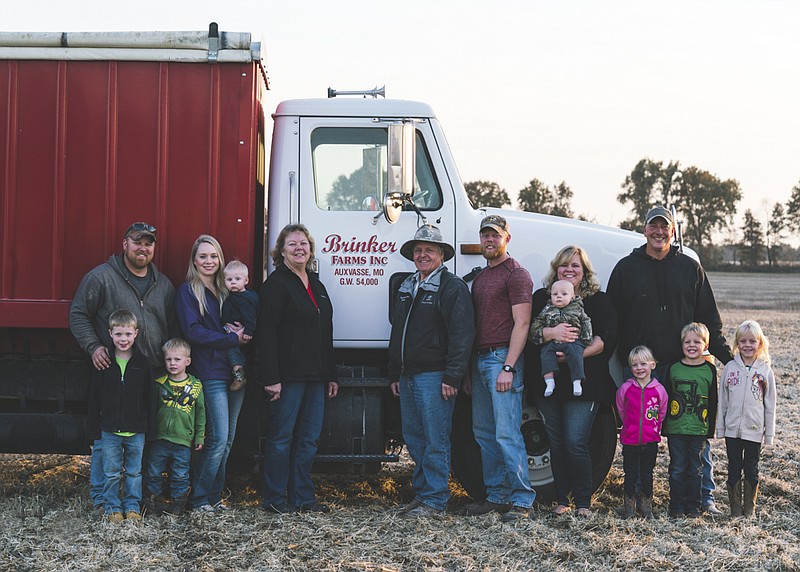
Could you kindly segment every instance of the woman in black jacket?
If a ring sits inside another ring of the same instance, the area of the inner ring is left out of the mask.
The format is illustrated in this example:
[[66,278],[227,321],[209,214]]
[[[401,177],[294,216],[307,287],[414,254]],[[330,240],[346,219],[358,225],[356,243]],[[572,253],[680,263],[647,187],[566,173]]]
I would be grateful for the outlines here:
[[555,392],[549,397],[544,397],[545,384],[541,372],[540,346],[549,341],[574,342],[580,333],[575,328],[564,323],[552,328],[530,329],[526,368],[528,376],[528,399],[533,397],[537,407],[544,417],[545,428],[551,447],[551,459],[557,504],[553,512],[559,516],[569,510],[568,495],[572,496],[579,516],[590,516],[592,488],[592,475],[589,439],[592,426],[600,406],[613,402],[616,387],[609,373],[608,364],[616,346],[617,324],[616,312],[610,299],[600,288],[596,275],[584,250],[576,246],[567,246],[560,250],[550,264],[550,271],[544,279],[544,287],[533,294],[532,316],[537,316],[550,298],[549,289],[556,280],[566,280],[572,283],[576,294],[582,297],[585,311],[591,320],[593,337],[591,343],[584,348],[585,379],[581,396],[574,396],[572,378],[565,363],[561,363],[555,379],[556,383]]
[[327,292],[316,273],[311,272],[314,255],[314,241],[305,225],[296,224],[283,227],[272,253],[275,269],[261,287],[258,327],[258,341],[261,380],[269,400],[263,483],[263,507],[270,512],[285,513],[301,510],[327,512],[327,507],[316,501],[314,485],[310,473],[322,428],[325,393],[330,398],[335,397],[338,391],[333,350],[332,306]]

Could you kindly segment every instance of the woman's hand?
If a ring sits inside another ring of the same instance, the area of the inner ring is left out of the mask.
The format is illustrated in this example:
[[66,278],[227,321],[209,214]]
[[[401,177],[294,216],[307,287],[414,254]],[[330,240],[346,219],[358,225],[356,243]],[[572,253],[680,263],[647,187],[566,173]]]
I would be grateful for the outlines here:
[[228,332],[236,334],[239,339],[239,344],[241,345],[245,344],[250,341],[251,338],[252,337],[244,333],[244,326],[239,322],[225,324],[225,328]]
[[579,334],[579,329],[566,323],[563,323],[553,327],[546,327],[542,329],[542,334],[544,342],[549,342],[553,341],[563,343],[571,343],[577,341]]
[[281,382],[276,384],[270,385],[264,387],[265,391],[269,397],[269,401],[275,401],[279,399],[281,394],[282,386]]
[[339,387],[338,382],[331,381],[327,383],[327,396],[330,400],[330,398],[334,398],[338,395],[338,391]]
[[400,396],[400,392],[399,381],[395,381],[390,384],[390,388],[392,393],[395,397],[399,397]]

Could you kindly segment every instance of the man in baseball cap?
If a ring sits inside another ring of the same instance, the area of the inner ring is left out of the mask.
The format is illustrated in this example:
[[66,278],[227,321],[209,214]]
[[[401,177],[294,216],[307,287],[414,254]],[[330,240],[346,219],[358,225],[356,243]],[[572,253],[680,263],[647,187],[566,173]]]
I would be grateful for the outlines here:
[[670,210],[662,206],[655,206],[648,211],[645,218],[645,226],[649,225],[654,219],[658,218],[662,218],[674,227],[674,220],[672,214]]
[[156,242],[156,229],[155,227],[144,222],[135,222],[126,230],[125,239],[130,238],[134,241],[138,241],[144,238],[150,238],[152,242]]
[[502,234],[509,235],[508,224],[505,218],[499,215],[488,215],[481,221],[480,228],[481,232],[485,228],[491,228]]

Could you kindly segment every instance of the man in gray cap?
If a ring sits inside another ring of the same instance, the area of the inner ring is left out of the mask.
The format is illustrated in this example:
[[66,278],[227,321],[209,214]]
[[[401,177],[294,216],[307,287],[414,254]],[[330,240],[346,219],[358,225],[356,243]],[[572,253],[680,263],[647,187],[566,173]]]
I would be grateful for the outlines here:
[[443,264],[454,256],[454,248],[444,241],[438,227],[426,225],[419,228],[412,239],[403,244],[399,252],[406,258],[413,261],[417,271],[400,285],[395,300],[389,349],[389,372],[393,394],[400,397],[403,438],[415,465],[412,482],[416,495],[412,502],[403,507],[403,513],[410,517],[423,517],[444,513],[449,499],[450,439],[455,399],[467,370],[474,337],[474,315],[469,289],[463,280],[447,270]]
[[[114,355],[107,350],[112,346],[108,325],[109,315],[119,309],[128,309],[137,316],[139,334],[136,344],[148,359],[154,372],[164,371],[164,364],[161,345],[178,331],[174,304],[175,290],[169,279],[158,271],[152,262],[155,250],[156,228],[144,222],[136,222],[129,226],[124,236],[121,253],[113,255],[106,261],[93,269],[84,276],[73,298],[69,314],[69,327],[77,342],[90,358],[95,369],[103,370],[112,366]],[[92,516],[103,515],[102,487],[104,480],[101,443],[100,438],[93,443],[90,471],[90,496],[93,503]]]
[[[668,367],[683,357],[680,334],[683,327],[692,322],[704,323],[710,332],[709,351],[724,364],[732,359],[731,351],[722,332],[722,323],[712,290],[702,267],[692,258],[682,253],[678,246],[672,244],[675,228],[672,212],[663,206],[656,206],[648,211],[644,223],[645,244],[637,248],[617,263],[610,277],[607,290],[618,314],[618,356],[625,369],[630,349],[643,344],[651,349],[659,365],[655,376],[662,382],[668,381]],[[709,442],[703,452],[702,504],[705,511],[714,514],[722,514],[716,507],[713,496],[714,486]]]
[[536,494],[529,483],[527,451],[521,432],[524,350],[531,319],[533,282],[528,271],[506,252],[511,237],[506,219],[498,215],[488,215],[480,223],[480,240],[482,253],[488,264],[475,278],[472,289],[476,318],[476,355],[473,360],[471,379],[473,430],[476,441],[481,449],[483,475],[487,498],[484,502],[468,506],[466,511],[469,516],[499,511],[503,523],[529,517]]

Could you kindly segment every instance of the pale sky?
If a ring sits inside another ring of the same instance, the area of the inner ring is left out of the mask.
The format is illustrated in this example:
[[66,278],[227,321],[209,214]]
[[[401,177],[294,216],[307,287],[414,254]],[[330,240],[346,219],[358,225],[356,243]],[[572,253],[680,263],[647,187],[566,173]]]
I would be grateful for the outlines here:
[[563,180],[573,189],[573,210],[605,224],[617,225],[627,212],[616,200],[622,181],[640,159],[676,160],[740,182],[744,198],[738,210],[750,208],[765,222],[772,203],[786,201],[800,177],[800,3],[791,1],[545,1],[405,0],[401,2],[303,0],[240,2],[169,0],[64,0],[4,2],[0,30],[15,31],[202,30],[213,20],[225,31],[250,32],[262,38],[272,89],[266,105],[269,113],[285,98],[325,97],[327,88],[356,89],[385,85],[388,97],[423,101],[432,105],[440,119],[464,181],[482,179],[496,181],[512,195],[535,177],[552,186]]

